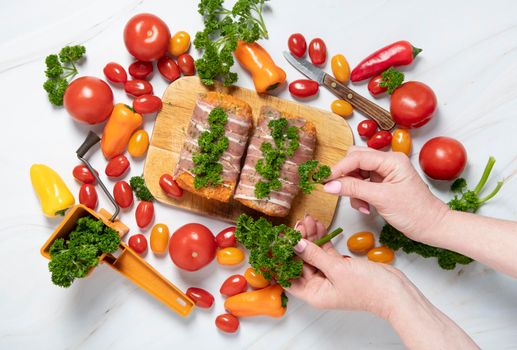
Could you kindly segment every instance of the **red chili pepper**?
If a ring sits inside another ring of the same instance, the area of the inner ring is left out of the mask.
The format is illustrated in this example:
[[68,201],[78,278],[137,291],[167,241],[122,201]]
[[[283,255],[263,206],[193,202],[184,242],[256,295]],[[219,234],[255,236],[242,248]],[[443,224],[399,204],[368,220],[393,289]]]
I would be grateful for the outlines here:
[[411,64],[414,59],[422,50],[413,46],[407,41],[399,41],[378,50],[364,59],[352,70],[350,78],[351,81],[355,82],[370,78],[382,72],[391,67]]

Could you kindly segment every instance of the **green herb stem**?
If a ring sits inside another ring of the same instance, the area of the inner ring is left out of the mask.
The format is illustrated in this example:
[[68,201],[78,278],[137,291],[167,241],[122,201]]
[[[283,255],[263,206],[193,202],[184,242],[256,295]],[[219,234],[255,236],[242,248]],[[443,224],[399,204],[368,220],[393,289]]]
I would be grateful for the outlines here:
[[479,200],[479,205],[481,205],[483,204],[495,196],[499,191],[503,185],[504,183],[504,181],[499,181],[494,189],[490,194],[483,198]]
[[338,228],[333,231],[329,233],[317,240],[313,241],[313,243],[319,246],[321,246],[326,243],[330,241],[335,237],[342,233],[343,231],[343,229],[342,228]]
[[490,156],[481,178],[474,190],[475,195],[479,195],[479,194],[485,185],[488,179],[493,167],[495,163],[495,158],[491,156]]

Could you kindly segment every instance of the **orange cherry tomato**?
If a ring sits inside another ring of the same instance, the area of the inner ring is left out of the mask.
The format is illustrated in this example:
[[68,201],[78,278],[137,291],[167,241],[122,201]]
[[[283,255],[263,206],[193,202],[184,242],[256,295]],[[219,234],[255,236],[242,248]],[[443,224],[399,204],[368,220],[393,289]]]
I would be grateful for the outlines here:
[[384,263],[388,264],[392,262],[394,258],[394,251],[389,248],[385,246],[381,246],[381,247],[374,248],[369,251],[367,255],[368,259],[375,262]]
[[166,253],[168,245],[169,237],[169,230],[167,225],[159,223],[155,225],[152,229],[150,237],[150,246],[152,251],[156,254],[162,254]]
[[331,67],[333,74],[336,79],[337,80],[342,83],[346,83],[348,81],[350,74],[350,68],[348,63],[345,57],[341,54],[337,54],[332,57],[331,62]]
[[411,149],[412,145],[412,141],[411,136],[409,130],[405,129],[395,129],[392,134],[391,147],[393,152],[401,152],[409,156]]
[[216,255],[218,263],[222,265],[235,265],[241,263],[244,259],[244,255],[243,251],[238,248],[232,247],[227,247],[229,248],[219,249],[216,254]]
[[348,238],[347,243],[348,248],[352,253],[359,254],[365,254],[373,248],[375,244],[374,234],[370,232],[357,232]]
[[353,114],[353,109],[352,105],[348,102],[344,100],[336,100],[332,102],[331,107],[332,112],[342,117],[348,117]]
[[180,31],[176,33],[170,38],[169,45],[169,50],[170,54],[177,57],[186,52],[187,52],[190,46],[190,36],[187,32],[183,31]]
[[245,271],[244,276],[249,285],[253,288],[257,289],[261,289],[266,287],[271,283],[266,279],[265,279],[263,275],[258,273],[251,267]]
[[128,144],[128,152],[131,156],[136,157],[140,157],[144,155],[147,151],[149,144],[149,137],[146,131],[141,129],[136,131],[131,137]]

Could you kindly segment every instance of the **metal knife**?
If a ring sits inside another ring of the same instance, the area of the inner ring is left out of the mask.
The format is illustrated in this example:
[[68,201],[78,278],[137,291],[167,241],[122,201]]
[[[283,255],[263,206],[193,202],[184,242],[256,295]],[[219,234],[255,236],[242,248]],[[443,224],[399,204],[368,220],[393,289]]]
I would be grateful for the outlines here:
[[337,96],[342,99],[348,102],[358,111],[368,117],[376,121],[381,129],[385,130],[389,130],[393,128],[395,123],[389,112],[376,104],[357,93],[341,83],[331,76],[327,74],[322,70],[304,59],[297,58],[288,52],[284,51],[283,53],[288,62],[300,72],[309,78],[315,81],[320,85],[324,86]]

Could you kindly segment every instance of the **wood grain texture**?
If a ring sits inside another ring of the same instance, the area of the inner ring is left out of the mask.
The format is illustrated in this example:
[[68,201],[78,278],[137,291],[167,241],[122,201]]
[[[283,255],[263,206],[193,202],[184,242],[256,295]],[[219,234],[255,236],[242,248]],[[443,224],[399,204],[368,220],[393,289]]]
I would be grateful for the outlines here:
[[[201,84],[197,77],[185,77],[174,82],[167,88],[163,96],[163,107],[157,116],[144,168],[144,175],[146,183],[154,197],[161,202],[183,209],[232,222],[242,213],[246,213],[256,216],[261,214],[248,208],[233,200],[227,204],[205,199],[188,192],[184,192],[184,196],[178,200],[168,197],[161,189],[159,185],[159,177],[165,173],[172,173],[179,157],[193,109],[199,93],[205,92],[209,89]],[[237,87],[227,88],[217,85],[213,89],[230,94],[251,104],[255,123],[262,105],[270,105],[281,110],[300,116],[313,122],[317,129],[317,146],[314,158],[325,164],[333,164],[342,158],[353,141],[352,131],[344,119],[332,113],[304,105],[280,99],[269,95],[263,96],[259,95],[254,91]],[[271,218],[273,222],[292,225],[306,213],[312,214],[328,227],[332,222],[338,201],[338,197],[324,193],[320,185],[309,195],[299,194],[293,202],[290,214],[284,218]]]
[[364,115],[376,121],[379,126],[382,130],[390,130],[396,125],[391,115],[388,111],[339,82],[330,75],[325,74],[323,83],[331,92],[340,98],[348,102],[357,110]]

